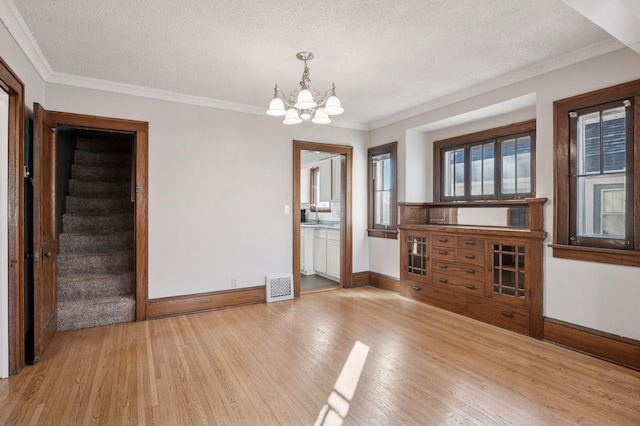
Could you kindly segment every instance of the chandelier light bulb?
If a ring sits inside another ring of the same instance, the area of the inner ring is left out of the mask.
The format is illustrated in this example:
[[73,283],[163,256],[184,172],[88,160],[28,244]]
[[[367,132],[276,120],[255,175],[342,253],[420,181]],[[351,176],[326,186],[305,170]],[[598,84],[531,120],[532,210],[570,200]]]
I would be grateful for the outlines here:
[[286,114],[284,102],[278,97],[274,97],[271,101],[269,107],[269,109],[265,112],[269,115],[274,116],[283,116]]
[[324,108],[325,112],[329,115],[338,115],[344,112],[344,110],[341,106],[341,105],[340,101],[338,97],[334,95],[331,95],[326,101],[325,107]]
[[304,89],[299,92],[295,106],[295,108],[300,109],[312,109],[316,107],[317,103],[313,100],[313,96],[310,90]]
[[286,111],[286,115],[284,120],[283,121],[284,124],[289,125],[293,125],[302,122],[301,118],[300,118],[296,109],[294,108],[290,108]]
[[312,120],[313,123],[318,124],[326,124],[331,123],[331,121],[329,117],[323,108],[318,108],[320,109],[316,110],[314,118]]
[[312,111],[310,110],[302,110],[299,115],[302,120],[308,120],[310,117],[311,119]]

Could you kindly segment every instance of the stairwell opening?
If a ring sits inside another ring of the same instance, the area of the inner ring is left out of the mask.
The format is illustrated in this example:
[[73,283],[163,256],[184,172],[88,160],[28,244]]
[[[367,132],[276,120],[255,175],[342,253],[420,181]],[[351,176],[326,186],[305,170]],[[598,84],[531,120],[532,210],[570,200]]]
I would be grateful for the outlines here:
[[133,133],[58,127],[56,153],[56,216],[58,235],[57,289],[57,330],[63,331],[123,322],[136,321],[135,281],[135,186],[132,182],[134,162],[133,148],[135,135]]

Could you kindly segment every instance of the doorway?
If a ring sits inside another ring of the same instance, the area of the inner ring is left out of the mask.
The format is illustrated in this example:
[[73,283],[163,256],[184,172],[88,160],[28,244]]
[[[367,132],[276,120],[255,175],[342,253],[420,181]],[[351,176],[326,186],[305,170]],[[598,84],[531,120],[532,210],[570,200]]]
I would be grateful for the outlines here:
[[101,131],[64,127],[56,127],[56,235],[58,243],[57,269],[57,332],[135,321],[134,232],[135,190],[132,184],[133,166],[133,134],[129,132]]
[[[134,264],[133,276],[135,301],[132,301],[135,310],[130,319],[143,320],[147,318],[148,284],[148,197],[148,123],[136,121],[83,115],[61,112],[48,111],[38,104],[34,104],[34,200],[33,207],[34,215],[33,234],[34,238],[33,327],[33,363],[37,362],[45,351],[58,328],[58,297],[57,278],[60,269],[81,267],[74,260],[62,265],[63,255],[58,238],[60,224],[56,214],[63,199],[55,183],[56,174],[61,172],[56,164],[56,157],[60,155],[58,148],[69,132],[84,134],[123,134],[128,141],[120,148],[129,146],[129,154],[107,154],[109,158],[114,159],[120,156],[131,158],[130,171],[130,182],[126,183],[133,205],[132,226],[133,250],[129,258],[115,258],[114,262],[130,262]],[[79,190],[108,191],[113,190],[113,185],[85,185],[76,181]],[[84,219],[76,222],[74,226],[93,226],[99,219],[93,221]],[[85,151],[83,155],[89,159],[104,155]],[[83,201],[81,208],[101,208],[102,203],[91,206]],[[120,225],[118,217],[116,222],[111,218],[104,225]],[[113,149],[114,141],[112,136],[107,143]],[[104,265],[110,269],[114,263],[109,261]],[[72,244],[84,244],[81,240]],[[116,185],[118,192],[123,189]]]
[[0,377],[16,374],[22,370],[25,364],[24,323],[24,244],[23,235],[24,213],[23,143],[24,135],[24,84],[0,57],[0,90],[6,103],[6,111],[1,118],[6,128],[1,144],[3,153],[0,157],[2,174],[0,178],[0,184],[4,189],[0,191],[2,208],[0,229],[7,231],[0,233],[5,239],[1,243],[4,248],[0,249],[2,260],[0,264],[3,269],[0,273]]
[[[316,258],[316,252],[321,250],[320,260],[325,268],[309,285],[319,288],[331,286],[331,282],[323,281],[322,275],[338,279],[339,286],[346,288],[352,287],[351,177],[352,173],[352,147],[348,146],[299,141],[293,141],[293,191],[294,195],[293,208],[293,261],[294,293],[297,298],[301,292],[301,269],[311,269],[305,261],[305,254],[311,246]],[[301,225],[304,206],[307,223],[317,219],[324,222],[325,226],[337,220],[340,228],[334,230],[329,226],[321,227],[325,231],[302,229],[308,225]],[[321,196],[318,191],[323,188],[313,184],[313,179],[325,181],[325,193],[334,192],[332,196]],[[315,162],[308,159],[316,156],[318,170],[314,172]],[[303,194],[302,188],[310,187],[310,194]],[[310,182],[307,187],[305,180],[308,175]],[[321,164],[330,166],[321,170]],[[339,180],[339,186],[331,185]],[[331,211],[332,207],[340,211]],[[335,172],[336,176],[330,176]]]

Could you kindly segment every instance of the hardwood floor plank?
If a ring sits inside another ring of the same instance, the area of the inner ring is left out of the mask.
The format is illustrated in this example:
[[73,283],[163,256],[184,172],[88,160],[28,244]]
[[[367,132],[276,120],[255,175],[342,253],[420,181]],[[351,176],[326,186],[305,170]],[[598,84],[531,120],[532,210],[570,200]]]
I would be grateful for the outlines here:
[[411,424],[598,424],[635,425],[640,424],[640,372],[448,312],[368,286],[358,288],[308,294],[294,300],[247,306],[145,322],[119,324],[58,334],[40,363],[0,382],[0,424],[153,424],[160,425],[205,424],[312,424],[331,391],[356,339],[371,348],[344,424],[367,425]]

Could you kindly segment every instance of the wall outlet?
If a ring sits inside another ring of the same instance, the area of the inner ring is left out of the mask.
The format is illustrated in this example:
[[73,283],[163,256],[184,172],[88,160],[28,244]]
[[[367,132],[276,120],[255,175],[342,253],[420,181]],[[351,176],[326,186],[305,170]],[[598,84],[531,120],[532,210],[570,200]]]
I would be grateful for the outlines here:
[[237,280],[236,278],[232,278],[231,281],[231,288],[237,288]]

